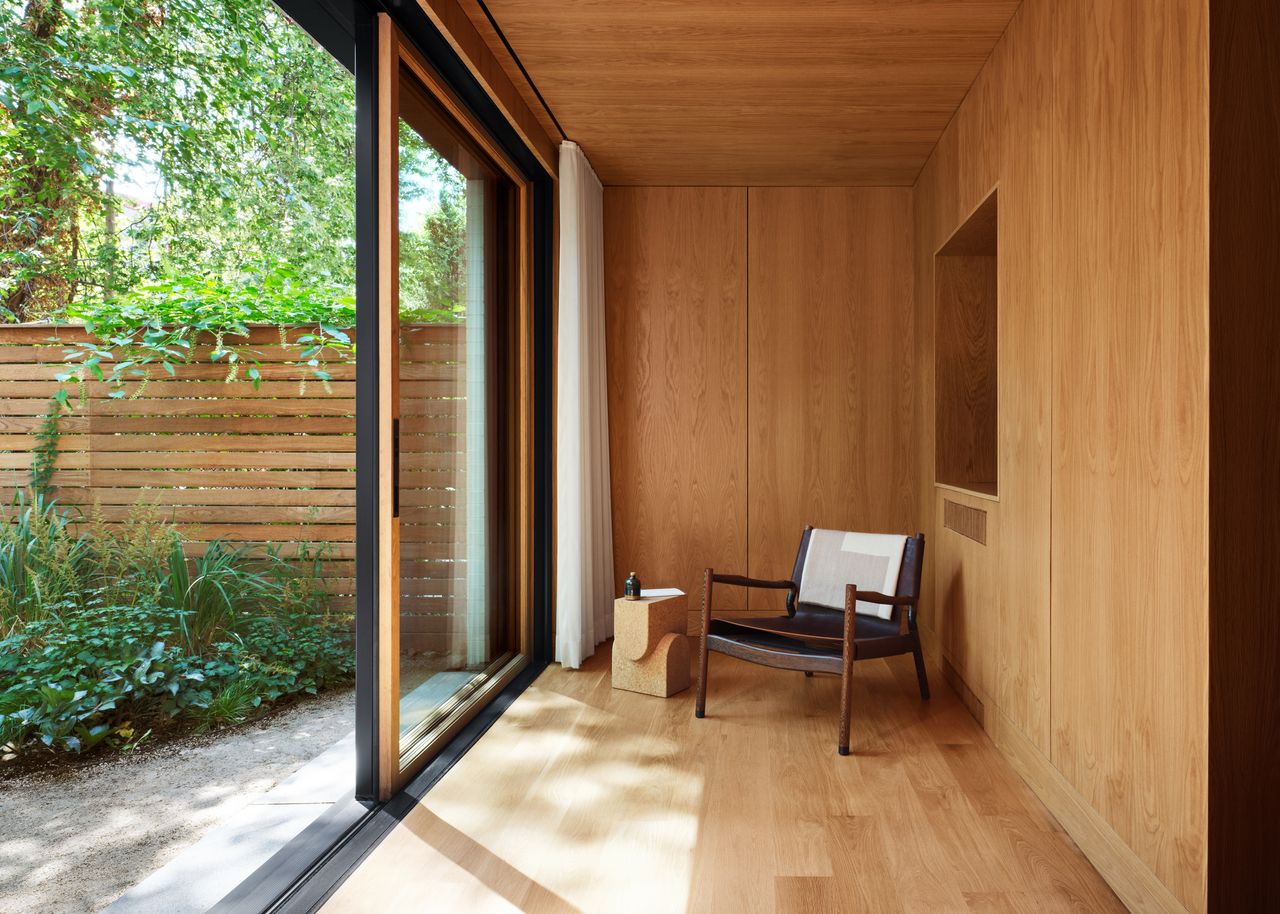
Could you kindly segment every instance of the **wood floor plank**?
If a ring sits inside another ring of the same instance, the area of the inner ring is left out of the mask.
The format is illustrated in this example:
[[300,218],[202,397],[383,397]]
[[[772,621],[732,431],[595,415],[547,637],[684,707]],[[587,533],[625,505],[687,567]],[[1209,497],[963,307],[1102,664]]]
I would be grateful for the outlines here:
[[835,876],[837,896],[853,911],[899,914],[903,909],[896,885],[890,874],[880,822],[873,816],[834,816],[827,821],[830,852],[835,861]]
[[608,644],[581,671],[547,670],[341,885],[324,907],[326,914],[393,911],[535,912],[539,914],[676,914],[680,912],[1001,914],[1008,911],[1122,913],[1122,905],[938,675],[931,702],[920,701],[908,657],[857,664],[853,755],[835,754],[840,685],[835,678],[769,670],[712,654],[706,719],[692,718],[692,690],[667,700],[610,689]]

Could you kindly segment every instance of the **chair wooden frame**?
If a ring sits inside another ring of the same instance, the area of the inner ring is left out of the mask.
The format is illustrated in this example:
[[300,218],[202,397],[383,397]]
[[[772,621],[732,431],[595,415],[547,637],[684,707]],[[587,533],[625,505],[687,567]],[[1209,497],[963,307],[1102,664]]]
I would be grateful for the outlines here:
[[[916,618],[922,573],[925,541],[923,532],[907,539],[895,597],[846,585],[844,611],[797,602],[810,536],[814,528],[806,526],[790,580],[763,580],[705,570],[701,614],[701,637],[695,717],[704,718],[708,678],[708,657],[710,650],[773,668],[803,671],[807,677],[818,671],[841,676],[839,755],[849,755],[853,663],[858,660],[912,653],[922,699],[928,700],[930,694]],[[768,618],[716,619],[712,612],[713,589],[716,584],[787,591],[787,615]],[[893,607],[889,619],[856,614],[858,601]]]

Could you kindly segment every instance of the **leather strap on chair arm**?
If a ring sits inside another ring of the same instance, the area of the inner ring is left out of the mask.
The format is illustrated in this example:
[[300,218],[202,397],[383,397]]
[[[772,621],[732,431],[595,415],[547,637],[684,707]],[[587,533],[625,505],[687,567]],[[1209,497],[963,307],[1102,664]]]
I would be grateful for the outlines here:
[[791,580],[771,580],[755,579],[737,575],[731,575],[713,574],[713,582],[738,586],[762,588],[796,590],[796,585]]

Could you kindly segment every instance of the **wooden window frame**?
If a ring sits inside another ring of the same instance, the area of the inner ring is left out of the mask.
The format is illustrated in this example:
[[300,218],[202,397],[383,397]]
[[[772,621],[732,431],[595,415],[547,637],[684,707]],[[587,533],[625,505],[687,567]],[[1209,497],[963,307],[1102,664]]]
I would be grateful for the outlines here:
[[[533,368],[532,183],[520,170],[384,12],[377,15],[377,34],[378,352],[378,603],[377,797],[385,802],[413,778],[473,717],[528,666],[533,656],[534,550],[533,538],[534,426]],[[396,438],[399,405],[397,361],[398,339],[399,88],[403,72],[414,78],[503,174],[514,190],[515,230],[511,239],[514,304],[511,325],[515,338],[507,356],[515,358],[514,370],[502,378],[512,384],[508,402],[513,408],[515,454],[510,522],[514,525],[514,552],[504,569],[515,578],[509,592],[515,604],[517,650],[513,657],[486,673],[486,680],[474,690],[446,704],[444,719],[434,727],[427,738],[401,753],[399,722],[399,601],[398,576],[399,530],[394,501]]]

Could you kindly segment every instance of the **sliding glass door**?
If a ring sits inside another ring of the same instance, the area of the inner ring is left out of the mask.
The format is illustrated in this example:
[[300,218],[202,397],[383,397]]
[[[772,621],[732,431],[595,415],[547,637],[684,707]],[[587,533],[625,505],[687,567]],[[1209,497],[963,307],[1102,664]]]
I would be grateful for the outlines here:
[[528,209],[528,187],[383,16],[379,28],[379,303],[380,307],[379,786],[384,798],[404,783],[528,660],[528,516],[525,510],[529,460],[523,429],[529,418],[527,258],[521,256]]

